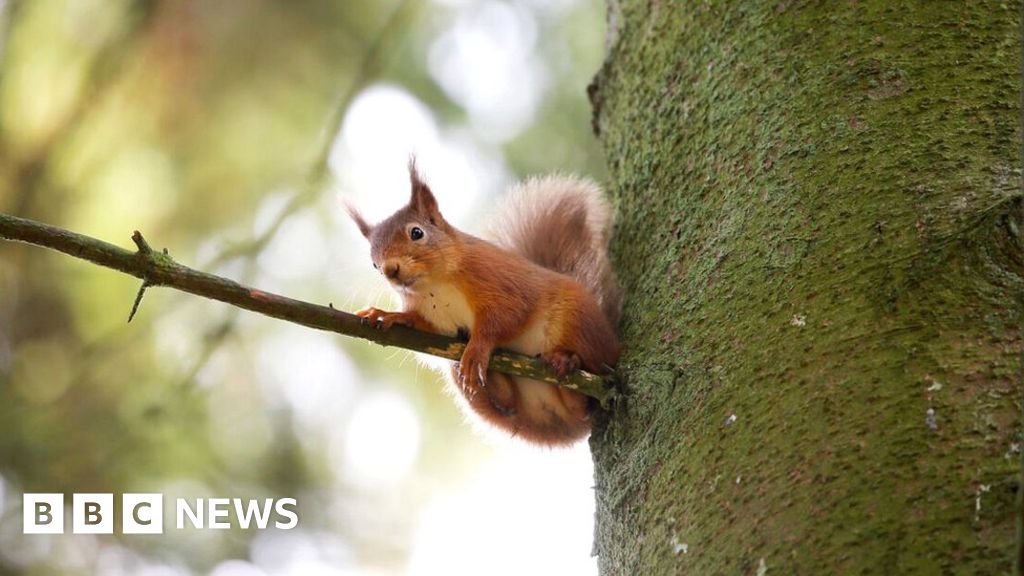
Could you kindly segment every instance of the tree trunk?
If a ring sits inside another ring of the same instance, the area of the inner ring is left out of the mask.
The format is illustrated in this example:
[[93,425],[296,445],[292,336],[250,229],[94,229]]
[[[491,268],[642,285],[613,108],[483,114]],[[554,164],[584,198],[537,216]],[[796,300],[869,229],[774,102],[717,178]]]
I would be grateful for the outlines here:
[[603,575],[726,574],[1006,574],[1015,566],[1021,435],[1022,212],[1020,104],[1021,2],[682,2],[610,0],[608,59],[591,89],[597,131],[605,147],[619,209],[614,254],[627,296],[623,326],[625,393],[596,426],[593,438],[598,500],[596,545]]

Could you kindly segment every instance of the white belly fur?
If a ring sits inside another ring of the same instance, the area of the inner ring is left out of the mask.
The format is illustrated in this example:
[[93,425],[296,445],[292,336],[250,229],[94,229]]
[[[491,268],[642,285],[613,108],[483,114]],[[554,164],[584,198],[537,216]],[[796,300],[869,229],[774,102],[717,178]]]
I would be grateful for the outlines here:
[[[416,310],[442,333],[451,336],[456,335],[461,328],[471,332],[473,325],[473,313],[463,293],[453,286],[425,285],[417,288],[416,292],[403,294],[406,310]],[[499,346],[527,355],[536,355],[549,350],[546,333],[548,314],[542,311],[528,325],[523,332],[511,341],[500,343]]]
[[417,310],[421,315],[442,333],[451,336],[455,336],[461,327],[469,331],[473,324],[473,314],[468,302],[460,290],[452,286],[428,285],[422,287],[418,286],[416,292],[404,295],[406,310]]

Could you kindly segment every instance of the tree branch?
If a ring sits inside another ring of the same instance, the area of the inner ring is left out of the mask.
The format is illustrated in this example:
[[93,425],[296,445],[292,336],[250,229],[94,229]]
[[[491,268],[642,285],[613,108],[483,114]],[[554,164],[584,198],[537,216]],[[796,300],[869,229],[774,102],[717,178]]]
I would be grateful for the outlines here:
[[[153,251],[138,231],[132,237],[139,249],[132,252],[103,241],[53,226],[0,213],[0,238],[42,246],[142,279],[144,287],[165,286],[308,327],[365,339],[386,346],[393,346],[458,361],[465,347],[464,342],[445,336],[422,332],[399,325],[383,331],[365,323],[357,316],[328,307],[313,304],[247,287],[228,279],[189,268],[174,261],[166,252]],[[560,382],[549,368],[538,359],[500,350],[491,357],[490,370],[558,384],[595,398],[606,406],[613,384],[612,377],[602,377],[579,370]],[[141,297],[137,297],[133,313]]]

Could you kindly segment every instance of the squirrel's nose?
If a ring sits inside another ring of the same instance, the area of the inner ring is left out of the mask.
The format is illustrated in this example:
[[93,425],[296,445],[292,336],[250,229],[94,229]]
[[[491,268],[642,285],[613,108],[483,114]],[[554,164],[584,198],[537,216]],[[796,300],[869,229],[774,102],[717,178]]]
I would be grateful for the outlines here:
[[400,269],[400,265],[396,262],[387,262],[384,266],[384,275],[390,279],[397,279]]

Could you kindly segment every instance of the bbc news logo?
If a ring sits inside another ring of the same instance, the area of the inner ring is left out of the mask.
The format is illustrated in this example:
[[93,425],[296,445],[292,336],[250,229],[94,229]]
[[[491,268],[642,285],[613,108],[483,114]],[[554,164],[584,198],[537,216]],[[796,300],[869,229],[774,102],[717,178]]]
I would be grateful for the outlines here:
[[[283,530],[293,529],[298,525],[297,502],[294,498],[247,500],[236,498],[197,498],[193,501],[178,497],[175,501],[175,528],[181,530],[188,526],[199,529],[230,529],[232,517],[243,530],[252,527],[262,530],[271,526]],[[164,530],[164,496],[158,493],[124,493],[120,500],[121,534],[162,534]],[[72,534],[112,534],[114,530],[114,495],[109,493],[76,494],[72,496],[71,516]],[[59,493],[24,493],[23,498],[23,534],[63,534],[65,529],[64,512],[64,495]]]

